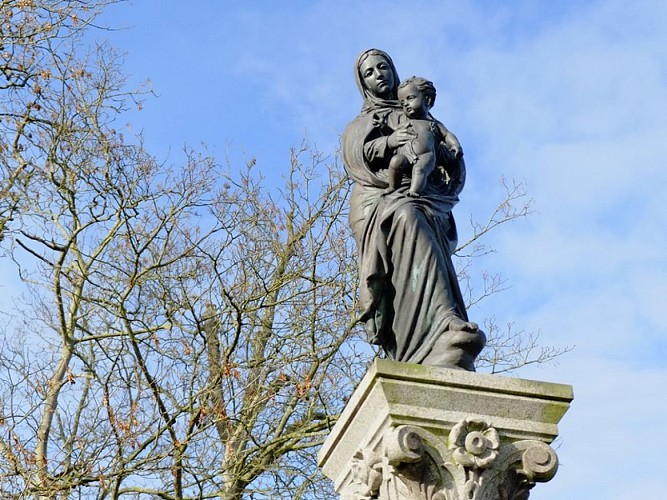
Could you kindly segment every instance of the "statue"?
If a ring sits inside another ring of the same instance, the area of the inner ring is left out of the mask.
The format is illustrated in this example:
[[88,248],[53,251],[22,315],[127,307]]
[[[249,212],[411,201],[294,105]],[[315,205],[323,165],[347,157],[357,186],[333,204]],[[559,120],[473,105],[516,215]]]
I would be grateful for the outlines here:
[[443,124],[433,118],[429,112],[435,102],[436,90],[432,83],[424,78],[412,77],[399,84],[397,90],[398,98],[407,118],[407,128],[413,132],[413,138],[398,148],[389,161],[389,188],[386,192],[395,191],[400,185],[403,174],[411,173],[410,189],[407,195],[415,197],[424,191],[428,178],[435,168],[437,151],[438,146],[443,143],[449,148],[449,152],[457,159],[461,158],[463,154],[459,140]]
[[354,183],[351,199],[350,220],[359,255],[361,320],[365,323],[370,342],[381,346],[390,359],[474,371],[474,360],[485,344],[485,336],[475,323],[469,321],[451,258],[457,244],[457,233],[452,211],[465,180],[465,167],[462,150],[456,137],[430,115],[429,110],[435,98],[435,89],[429,90],[424,79],[409,79],[401,88],[399,101],[399,78],[391,58],[383,51],[373,49],[362,52],[355,64],[356,81],[363,98],[362,112],[347,126],[342,137],[343,158],[347,173]]

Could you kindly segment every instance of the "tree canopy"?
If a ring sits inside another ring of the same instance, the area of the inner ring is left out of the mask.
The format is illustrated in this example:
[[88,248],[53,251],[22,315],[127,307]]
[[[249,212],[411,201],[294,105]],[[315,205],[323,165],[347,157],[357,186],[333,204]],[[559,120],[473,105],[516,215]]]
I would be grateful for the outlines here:
[[[0,359],[0,495],[4,498],[240,498],[253,492],[279,498],[330,498],[331,491],[317,471],[314,456],[374,353],[364,343],[356,324],[356,260],[347,224],[348,182],[335,154],[325,155],[306,144],[293,149],[285,162],[282,186],[267,185],[253,159],[243,166],[222,164],[204,150],[184,150],[182,164],[161,164],[143,145],[140,138],[118,128],[118,118],[144,97],[144,90],[127,90],[120,57],[108,44],[90,45],[83,36],[110,0],[1,0],[0,45],[0,242],[3,259],[11,259],[24,290],[1,337]],[[490,346],[480,360],[488,371],[501,371],[553,358],[559,351],[539,347],[534,337],[488,324]],[[487,251],[482,238],[497,226],[531,212],[522,187],[509,183],[506,198],[486,223],[476,225],[473,239],[461,247],[462,281],[466,283],[471,260]],[[482,293],[469,293],[469,303],[503,288],[503,280],[489,275]]]

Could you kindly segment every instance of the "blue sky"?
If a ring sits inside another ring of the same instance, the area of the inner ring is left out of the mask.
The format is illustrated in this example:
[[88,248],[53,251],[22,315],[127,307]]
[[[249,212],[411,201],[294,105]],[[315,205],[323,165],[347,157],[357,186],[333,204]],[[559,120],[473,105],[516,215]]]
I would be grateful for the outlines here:
[[147,98],[142,111],[127,115],[135,131],[143,130],[149,151],[177,163],[182,145],[205,143],[222,157],[228,153],[233,165],[255,156],[259,169],[277,178],[288,169],[288,148],[300,144],[305,135],[324,152],[333,151],[344,127],[359,111],[361,102],[351,73],[354,60],[363,49],[377,47],[390,52],[402,78],[417,74],[433,80],[439,92],[433,114],[459,136],[466,154],[469,179],[456,212],[462,239],[470,232],[465,223],[471,214],[482,218],[502,196],[500,176],[525,181],[537,212],[528,219],[505,227],[494,236],[495,253],[480,265],[502,271],[513,287],[470,312],[475,320],[491,315],[529,330],[539,330],[544,344],[577,346],[555,365],[519,371],[516,376],[573,384],[576,399],[561,423],[558,451],[562,466],[554,480],[535,489],[531,498],[546,500],[657,498],[667,489],[667,478],[662,472],[664,445],[659,429],[667,413],[667,322],[664,308],[667,284],[667,41],[667,2],[657,1],[410,1],[225,1],[140,0],[112,7],[102,19],[108,26],[128,28],[101,35],[126,53],[125,66],[131,84],[149,79],[158,98]]

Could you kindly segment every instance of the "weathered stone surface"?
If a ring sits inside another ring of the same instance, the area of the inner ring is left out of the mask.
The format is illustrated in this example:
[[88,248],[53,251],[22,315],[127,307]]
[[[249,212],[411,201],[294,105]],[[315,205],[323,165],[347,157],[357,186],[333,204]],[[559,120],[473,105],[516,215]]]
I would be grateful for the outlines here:
[[535,482],[550,480],[557,470],[556,454],[548,445],[557,435],[557,425],[573,399],[572,388],[566,385],[487,375],[436,367],[377,360],[359,385],[319,454],[319,461],[326,475],[334,480],[337,490],[344,499],[359,500],[369,498],[446,500],[459,498],[474,499],[524,499]]

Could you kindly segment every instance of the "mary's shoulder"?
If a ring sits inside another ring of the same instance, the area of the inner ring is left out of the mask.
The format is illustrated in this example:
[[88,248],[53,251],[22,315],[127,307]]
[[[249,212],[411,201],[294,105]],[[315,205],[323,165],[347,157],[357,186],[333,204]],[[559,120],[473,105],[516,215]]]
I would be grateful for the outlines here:
[[353,128],[362,126],[366,126],[372,123],[374,112],[363,112],[358,115],[351,121],[347,124],[346,130]]
[[361,113],[354,118],[344,129],[342,138],[344,142],[358,138],[367,136],[374,126],[372,113]]

